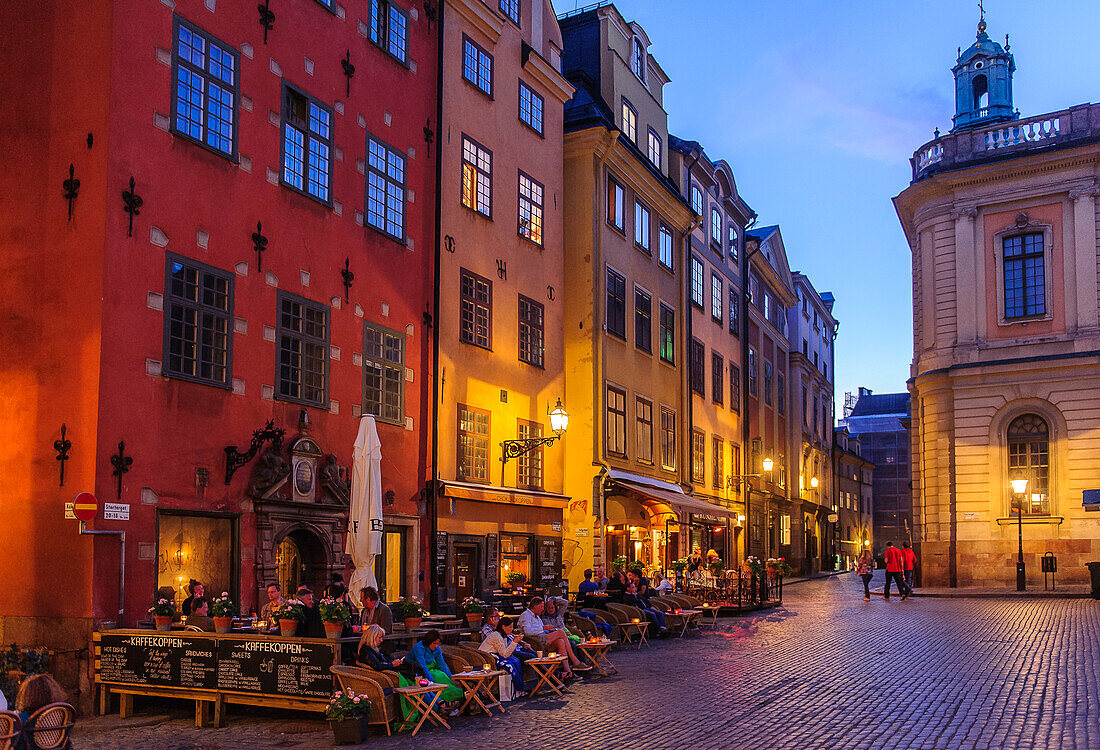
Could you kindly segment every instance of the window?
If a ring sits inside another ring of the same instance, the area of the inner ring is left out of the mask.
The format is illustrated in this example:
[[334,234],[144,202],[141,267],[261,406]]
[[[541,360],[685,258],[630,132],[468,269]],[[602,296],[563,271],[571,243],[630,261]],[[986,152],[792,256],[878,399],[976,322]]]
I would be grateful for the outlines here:
[[624,210],[625,212],[625,192],[623,186],[613,178],[609,176],[608,181],[607,206],[607,221],[622,233],[624,231],[625,223]]
[[705,396],[705,347],[703,343],[697,339],[693,338],[691,342],[690,355],[690,382],[692,391],[700,395]]
[[691,188],[691,204],[694,214],[701,216],[702,214],[702,194],[698,186],[692,183]]
[[712,320],[720,324],[722,323],[724,294],[723,293],[723,284],[721,278],[716,274],[712,272],[711,277],[711,310]]
[[658,258],[660,265],[671,270],[673,267],[673,261],[672,234],[667,226],[661,224],[658,231],[659,243],[659,253]]
[[731,449],[730,453],[731,455],[730,472],[731,478],[736,478],[740,476],[741,472],[741,450],[739,445],[731,443],[730,447]]
[[459,403],[458,408],[457,475],[461,480],[489,482],[489,454],[490,412]]
[[722,230],[723,222],[721,214],[717,208],[712,207],[711,212],[711,219],[710,240],[712,245],[720,251],[722,246]]
[[677,465],[676,413],[669,408],[661,407],[661,467],[667,470],[676,471]]
[[[538,490],[543,489],[543,449],[541,446],[518,457],[517,470],[517,486]],[[522,440],[536,439],[542,437],[543,429],[541,424],[520,419],[517,426],[518,438]]]
[[369,134],[367,139],[366,182],[367,191],[366,200],[366,224],[399,241],[404,241],[405,189],[405,155]]
[[730,406],[732,411],[740,412],[740,402],[741,390],[740,371],[739,367],[731,363],[730,368]]
[[780,415],[785,414],[786,404],[785,377],[782,371],[777,370],[776,373],[777,395],[777,410]]
[[765,319],[772,321],[771,312],[771,299],[770,292],[765,289],[763,296],[763,308],[762,308]]
[[331,202],[330,190],[332,169],[331,149],[332,145],[332,111],[317,100],[283,82],[283,125],[282,184],[327,204]]
[[607,308],[606,313],[606,327],[608,332],[625,340],[625,278],[608,267],[606,279]]
[[543,117],[544,101],[543,97],[527,86],[524,82],[519,81],[519,119],[538,133],[543,135]]
[[724,380],[725,370],[724,360],[721,354],[712,351],[712,400],[717,404],[722,405],[725,392],[725,384]]
[[492,153],[470,138],[463,134],[462,193],[462,201],[463,205],[491,219],[492,211]]
[[646,82],[646,53],[640,40],[636,37],[632,40],[631,68],[635,75],[645,84]]
[[728,317],[729,327],[729,332],[735,336],[739,336],[739,311],[740,307],[737,292],[731,283],[728,291],[729,307],[729,313]]
[[693,255],[691,259],[691,303],[702,310],[703,305],[704,285],[703,276],[704,274],[702,261]]
[[634,234],[635,245],[644,251],[648,254],[650,253],[650,213],[648,208],[638,201],[635,201]]
[[[1047,515],[1051,512],[1049,497],[1049,429],[1047,424],[1039,415],[1025,414],[1011,421],[1007,431],[1009,462],[1009,480],[1021,478],[1028,480],[1027,493],[1022,499],[1023,512],[1028,514]],[[1021,498],[1013,495],[1012,509],[1020,507]]]
[[773,370],[772,363],[765,360],[763,365],[764,379],[764,393],[763,395],[765,404],[771,405],[773,401],[772,384],[773,386]]
[[460,341],[487,349],[491,347],[492,282],[463,268],[460,273]]
[[713,464],[712,479],[712,484],[715,489],[722,489],[724,486],[724,452],[724,441],[719,436],[714,436],[712,447],[713,451],[712,460]]
[[807,398],[807,390],[806,386],[802,386],[801,391],[801,403],[802,411],[803,425],[808,425]]
[[172,128],[174,132],[233,159],[237,156],[237,140],[239,57],[237,50],[202,32],[177,16],[175,20],[175,46],[173,60]]
[[622,127],[623,134],[633,143],[637,143],[637,113],[629,102],[623,97],[621,105]]
[[543,239],[543,201],[544,189],[542,185],[520,171],[519,177],[518,212],[518,234],[536,244],[541,246]]
[[703,484],[705,480],[705,434],[701,431],[697,430],[693,430],[692,437],[692,480],[694,483]]
[[638,461],[650,464],[653,462],[652,455],[653,427],[652,402],[637,396],[636,403],[636,457]]
[[757,357],[756,350],[750,347],[748,351],[748,385],[749,395],[753,396],[757,396]]
[[500,0],[499,5],[500,10],[512,21],[518,25],[520,22],[520,0]]
[[1010,319],[1045,314],[1045,292],[1044,243],[1043,234],[1036,233],[1008,237],[1003,240],[1004,262],[1004,284],[1005,318]]
[[657,133],[650,128],[648,131],[648,157],[651,163],[660,170],[662,158],[662,143],[661,139]]
[[493,87],[493,58],[488,52],[464,34],[463,39],[464,54],[463,59],[463,78],[487,95],[492,97]]
[[736,225],[730,224],[728,227],[728,232],[729,256],[730,260],[736,262],[738,258],[738,229]]
[[279,398],[328,409],[327,391],[329,346],[329,308],[291,294],[279,291],[278,296],[278,307],[279,311],[277,337],[279,344],[279,364],[277,393]]
[[519,320],[519,360],[540,368],[544,366],[544,309],[542,304],[519,294],[518,302]]
[[776,483],[780,488],[785,488],[787,483],[787,467],[784,452],[780,451],[777,459],[775,463],[776,475],[777,476]]
[[610,454],[625,457],[626,427],[625,391],[609,385],[606,390],[606,451]]
[[369,14],[370,18],[370,40],[400,62],[404,64],[407,60],[407,39],[408,17],[403,9],[388,0],[370,0]]
[[791,516],[788,514],[784,514],[780,516],[779,535],[779,545],[791,545]]
[[363,362],[364,380],[363,413],[373,415],[383,421],[404,426],[405,421],[403,408],[404,392],[404,361],[405,338],[403,334],[371,323],[364,323],[364,347]]
[[635,322],[635,345],[640,349],[648,353],[652,352],[651,341],[651,296],[640,288],[635,287],[634,294]]
[[166,264],[163,373],[169,376],[225,387],[231,386],[231,350],[232,334],[230,321],[233,313],[233,276],[218,269],[168,253]]
[[661,302],[660,307],[659,334],[660,359],[673,365],[675,361],[675,312],[671,307]]

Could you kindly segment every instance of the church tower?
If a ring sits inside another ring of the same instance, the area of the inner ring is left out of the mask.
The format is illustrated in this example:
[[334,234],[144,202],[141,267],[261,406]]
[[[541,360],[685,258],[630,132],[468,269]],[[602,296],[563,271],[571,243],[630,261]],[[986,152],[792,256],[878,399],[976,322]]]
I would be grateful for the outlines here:
[[983,13],[978,24],[976,41],[966,50],[960,54],[953,69],[956,89],[956,113],[953,119],[953,131],[1010,120],[1018,118],[1019,114],[1013,107],[1012,96],[1012,76],[1015,66],[1006,35],[1004,47],[990,39],[986,32],[986,24]]

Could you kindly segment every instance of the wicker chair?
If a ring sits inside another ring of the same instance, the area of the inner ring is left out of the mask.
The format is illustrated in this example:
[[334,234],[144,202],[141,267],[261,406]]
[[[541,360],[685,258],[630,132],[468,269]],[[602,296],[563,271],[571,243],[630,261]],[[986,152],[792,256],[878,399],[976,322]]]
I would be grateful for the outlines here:
[[619,640],[620,644],[624,644],[635,639],[640,633],[641,629],[638,624],[633,623],[632,620],[637,619],[641,623],[650,623],[643,612],[634,607],[627,605],[608,603],[608,612],[616,618],[621,634]]
[[21,732],[21,721],[19,713],[10,711],[0,711],[0,750],[12,750]]
[[571,625],[585,638],[602,635],[594,622],[586,617],[570,613],[569,617]]
[[684,609],[684,607],[676,605],[662,598],[656,597],[652,597],[649,601],[652,606],[664,613],[666,625],[670,632],[679,631],[680,638],[692,627],[698,628],[698,615],[693,615],[675,614],[674,609]]
[[586,609],[580,610],[587,615],[591,615],[595,623],[602,624],[607,624],[611,626],[611,631],[609,637],[616,642],[621,642],[623,637],[623,629],[619,624],[618,618],[612,615],[609,610],[599,609]]
[[[400,714],[397,698],[391,689],[398,686],[397,672],[379,672],[362,667],[342,666],[333,666],[329,669],[335,675],[343,690],[350,690],[358,695],[366,695],[373,707],[367,724],[384,724],[388,737],[391,733],[391,724]],[[392,691],[387,695],[386,690]]]
[[56,750],[70,747],[70,736],[74,721],[75,711],[73,707],[66,703],[51,703],[32,714],[23,728],[23,734],[28,737],[39,750]]

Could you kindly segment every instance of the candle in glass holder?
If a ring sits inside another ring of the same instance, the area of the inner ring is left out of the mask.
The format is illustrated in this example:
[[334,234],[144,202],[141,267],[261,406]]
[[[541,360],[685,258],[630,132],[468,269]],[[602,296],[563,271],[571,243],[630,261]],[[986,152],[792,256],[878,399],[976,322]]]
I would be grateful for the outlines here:
[[485,671],[489,671],[490,670],[490,666],[487,662],[486,664],[483,664],[482,666]]
[[637,618],[633,618],[635,619],[632,619],[632,623],[638,623],[641,621]]

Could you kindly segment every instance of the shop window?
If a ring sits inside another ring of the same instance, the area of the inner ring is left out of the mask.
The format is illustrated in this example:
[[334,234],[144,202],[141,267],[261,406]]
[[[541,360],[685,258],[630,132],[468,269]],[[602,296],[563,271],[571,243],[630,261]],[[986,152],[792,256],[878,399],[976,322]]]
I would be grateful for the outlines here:
[[500,539],[500,575],[499,580],[503,583],[507,581],[507,576],[512,573],[522,573],[528,581],[532,581],[532,565],[530,549],[530,543],[531,537],[523,535],[515,535],[501,534]]
[[186,587],[192,577],[203,583],[208,596],[229,592],[232,600],[239,602],[240,571],[238,522],[236,518],[225,515],[181,511],[177,512],[157,511],[157,544],[158,548],[157,587],[170,587],[174,591],[177,610],[188,595]]

